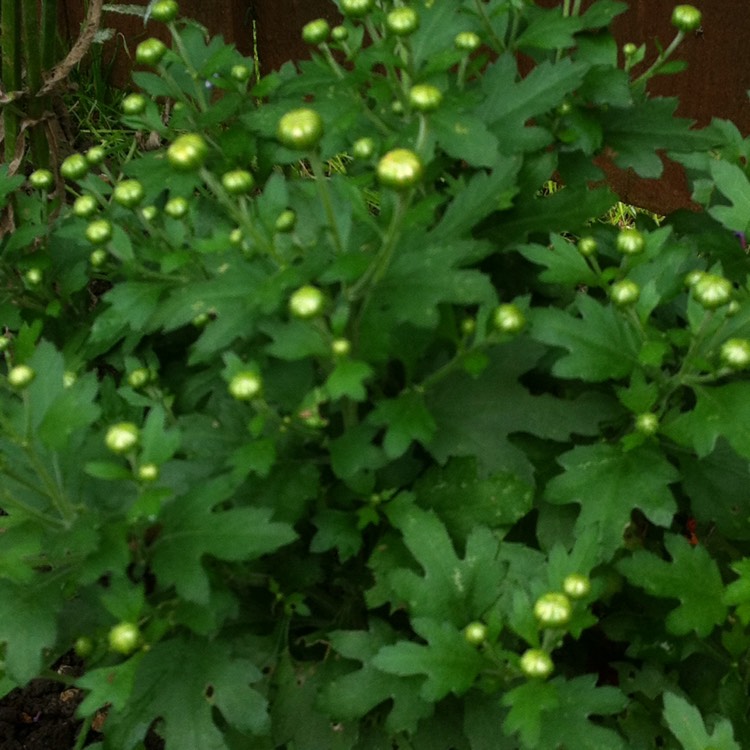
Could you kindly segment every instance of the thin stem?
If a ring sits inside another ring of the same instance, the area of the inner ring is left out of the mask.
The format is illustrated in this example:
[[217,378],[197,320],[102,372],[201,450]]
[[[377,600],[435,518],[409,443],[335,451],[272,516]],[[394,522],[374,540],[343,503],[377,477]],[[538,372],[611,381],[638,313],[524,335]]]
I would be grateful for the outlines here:
[[319,198],[323,206],[327,218],[328,226],[333,242],[338,253],[342,254],[345,250],[336,219],[322,161],[317,151],[312,151],[309,157],[310,164]]
[[214,195],[226,209],[245,235],[251,238],[257,247],[272,255],[278,261],[275,248],[255,228],[246,208],[242,210],[229,195],[221,184],[209,170],[203,168],[200,175]]
[[203,112],[207,111],[208,107],[208,103],[206,99],[204,86],[197,71],[191,62],[186,48],[174,22],[169,22],[168,27],[180,56],[194,82],[199,109]]
[[46,525],[64,527],[65,523],[60,520],[50,516],[19,499],[14,495],[6,490],[1,490],[3,508],[14,508],[19,510],[27,515],[36,519]]
[[[20,11],[19,0],[2,0],[0,7],[0,17],[2,21],[2,28],[0,34],[0,45],[2,49],[2,81],[7,93],[21,90],[22,81],[19,39],[21,32],[19,21],[20,17]],[[14,157],[18,138],[19,120],[14,103],[3,105],[4,135],[4,155],[6,164],[12,163]]]
[[27,455],[32,466],[44,485],[47,494],[55,508],[66,523],[76,516],[71,504],[65,494],[64,490],[49,473],[41,460],[30,445],[26,450]]
[[54,65],[55,61],[57,34],[57,0],[42,0],[42,21],[41,25],[42,39],[42,55],[41,59],[43,71],[47,71]]
[[345,76],[344,72],[333,56],[329,46],[324,42],[321,47],[328,63],[330,68],[339,80],[343,80]]
[[368,33],[373,43],[377,45],[381,42],[381,37],[374,25],[369,15],[365,20],[365,25]]
[[416,151],[421,152],[427,137],[428,130],[428,126],[427,119],[424,114],[419,113],[419,128],[417,137],[416,142]]
[[673,53],[685,37],[684,31],[678,31],[671,43],[657,58],[649,68],[637,78],[631,82],[631,86],[636,86],[642,82],[648,81],[658,70],[663,64]]
[[79,733],[76,740],[76,743],[73,750],[82,750],[84,746],[93,722],[93,715],[92,715],[85,718],[81,725]]
[[[404,196],[400,195],[389,226],[384,237],[380,251],[367,270],[350,291],[349,296],[351,300],[357,299],[366,287],[371,287],[382,279],[390,264],[400,232],[400,227],[410,201]],[[371,289],[367,293],[366,297],[369,297]]]
[[505,50],[505,45],[496,34],[488,17],[482,0],[475,0],[475,5],[479,16],[491,40],[495,46],[496,50]]
[[47,142],[44,131],[39,122],[44,111],[44,100],[37,98],[36,94],[42,86],[42,59],[43,51],[39,43],[39,24],[37,0],[23,0],[23,24],[24,46],[27,80],[27,88],[29,96],[28,114],[33,122],[30,133],[32,159],[36,167],[43,167],[47,165],[49,156]]
[[692,361],[698,351],[704,342],[707,331],[714,316],[713,311],[709,311],[705,316],[696,334],[693,338],[680,367],[677,373],[668,381],[676,385],[671,390],[678,387],[684,383]]
[[402,222],[410,204],[410,194],[400,195],[388,228],[384,236],[380,251],[366,271],[353,287],[349,290],[348,297],[350,301],[354,301],[363,295],[363,300],[353,322],[352,333],[350,337],[356,349],[358,344],[361,324],[367,309],[372,299],[374,289],[378,282],[382,279],[390,265],[401,230]]

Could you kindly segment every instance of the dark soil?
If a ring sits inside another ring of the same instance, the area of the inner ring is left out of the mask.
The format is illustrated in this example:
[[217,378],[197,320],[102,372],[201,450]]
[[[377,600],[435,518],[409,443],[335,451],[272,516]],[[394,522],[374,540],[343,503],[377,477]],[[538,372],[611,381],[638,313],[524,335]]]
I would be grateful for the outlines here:
[[[0,700],[0,750],[73,750],[82,729],[82,721],[75,716],[75,711],[84,697],[84,692],[58,681],[49,679],[36,679],[23,688],[16,688]],[[62,675],[78,676],[82,671],[82,665],[70,654],[54,667]],[[106,719],[106,713],[96,716],[83,746],[86,747],[102,739],[100,732]],[[151,732],[145,742],[146,750],[163,750],[163,742]]]
[[[0,750],[72,750],[75,745],[82,723],[74,714],[84,695],[81,691],[54,680],[39,679],[33,681],[23,688],[16,688],[0,701]],[[63,674],[76,674],[77,668],[71,665],[62,665],[57,669]],[[100,738],[99,734],[92,731],[87,745]]]

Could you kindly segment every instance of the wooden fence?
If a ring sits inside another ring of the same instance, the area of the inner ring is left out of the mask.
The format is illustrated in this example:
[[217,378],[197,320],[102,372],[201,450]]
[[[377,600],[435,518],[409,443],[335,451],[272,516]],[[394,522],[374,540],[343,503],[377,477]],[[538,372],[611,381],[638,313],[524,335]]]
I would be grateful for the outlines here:
[[[706,125],[713,117],[729,118],[745,133],[750,133],[750,80],[746,36],[750,29],[750,4],[745,0],[693,0],[703,12],[702,29],[685,40],[678,57],[688,62],[688,70],[680,74],[658,79],[650,85],[654,95],[679,96],[678,114]],[[307,21],[323,16],[336,21],[335,6],[328,0],[179,0],[182,13],[203,23],[212,34],[221,34],[246,54],[253,54],[254,36],[263,72],[276,69],[286,61],[305,57],[310,51],[300,38],[300,30]],[[675,32],[669,21],[676,0],[629,0],[629,10],[616,21],[613,31],[619,42],[646,43],[652,60],[657,42],[666,47]],[[610,179],[624,200],[665,213],[689,205],[689,195],[684,176],[676,165],[668,165],[663,178],[657,181],[637,179],[631,174],[610,170]],[[118,58],[114,70],[114,84],[124,84],[128,78],[129,58],[138,42],[147,37],[164,33],[159,24],[150,23],[145,27],[139,19],[109,13],[105,22],[115,28],[117,35],[109,50],[117,49]],[[78,0],[67,0],[62,11],[61,23],[71,37],[75,36],[82,17],[82,3]],[[559,0],[542,0],[548,6],[559,5]]]

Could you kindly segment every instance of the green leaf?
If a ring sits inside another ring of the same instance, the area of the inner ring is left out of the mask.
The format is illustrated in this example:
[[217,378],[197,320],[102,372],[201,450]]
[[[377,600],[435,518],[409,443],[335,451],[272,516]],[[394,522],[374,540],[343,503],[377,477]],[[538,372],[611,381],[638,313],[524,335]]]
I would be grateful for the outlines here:
[[104,295],[103,299],[110,307],[96,318],[92,327],[90,339],[94,343],[114,343],[113,338],[120,331],[125,328],[138,332],[142,331],[153,314],[157,311],[164,289],[162,285],[152,282],[122,281]]
[[422,395],[413,391],[402,393],[398,398],[378,402],[374,409],[368,417],[368,421],[387,428],[383,443],[384,450],[387,456],[392,459],[397,458],[407,451],[413,440],[424,445],[428,444],[435,433],[436,425],[434,420],[426,406]]
[[396,257],[383,280],[377,285],[372,303],[368,308],[363,319],[363,326],[389,329],[401,323],[407,323],[418,328],[433,329],[438,325],[440,318],[439,306],[443,303],[467,305],[491,302],[495,297],[494,291],[487,277],[477,270],[458,268],[465,247],[474,248],[473,244],[431,242],[419,234],[409,234],[404,236],[396,252]]
[[82,431],[92,425],[99,417],[101,409],[95,402],[98,390],[97,377],[93,373],[78,379],[71,385],[58,394],[54,402],[50,404],[39,427],[38,436],[51,449],[60,450],[73,444],[74,433]]
[[[545,196],[538,196],[533,193],[521,192],[516,198],[513,210],[503,215],[502,219],[492,216],[481,225],[480,237],[495,237],[505,246],[517,242],[524,242],[529,235],[546,235],[553,232],[569,232],[583,229],[591,219],[603,215],[617,200],[615,195],[607,188],[585,188],[569,185],[563,189]],[[541,179],[548,179],[552,177],[551,171]]]
[[27,363],[34,369],[36,376],[28,389],[29,396],[30,426],[36,430],[42,422],[49,409],[64,391],[64,375],[65,367],[63,357],[52,344],[46,341],[40,341]]
[[508,207],[517,190],[516,179],[521,163],[518,157],[496,156],[491,172],[481,171],[473,175],[466,185],[462,182],[457,184],[454,195],[440,221],[430,235],[431,241],[458,238],[464,235],[482,219],[491,213]]
[[393,701],[385,722],[389,731],[395,734],[402,731],[415,732],[419,720],[431,715],[435,705],[420,696],[420,687],[424,680],[422,676],[402,676],[382,671],[373,665],[372,660],[381,649],[396,642],[398,636],[388,625],[377,619],[372,619],[369,631],[335,631],[328,635],[332,648],[344,658],[360,662],[362,667],[331,680],[323,689],[321,696],[321,707],[336,720],[359,720],[377,706],[387,701]]
[[535,7],[529,13],[529,21],[528,25],[516,42],[520,48],[534,48],[546,50],[553,50],[566,48],[575,45],[575,34],[584,27],[583,17],[576,15],[563,15],[562,8],[545,9]]
[[114,746],[131,749],[134,740],[142,738],[151,722],[159,718],[163,723],[160,728],[168,747],[197,748],[204,750],[229,750],[224,733],[217,724],[214,715],[215,711],[233,728],[248,736],[268,732],[269,722],[265,698],[249,685],[262,677],[261,672],[250,660],[237,657],[226,642],[204,639],[174,638],[156,643],[137,662],[130,696],[125,707],[115,706],[109,713],[107,725],[107,739]]
[[141,453],[140,460],[144,463],[152,462],[160,465],[172,458],[180,446],[181,442],[181,436],[179,430],[174,428],[166,429],[167,414],[163,406],[157,405],[151,407],[141,432]]
[[321,357],[327,355],[330,350],[330,346],[319,329],[307,322],[296,320],[289,321],[271,320],[263,323],[259,328],[273,340],[265,349],[270,355],[285,360],[291,361],[313,357]]
[[497,697],[491,694],[484,696],[474,692],[470,701],[465,701],[463,718],[464,722],[463,733],[469,742],[471,750],[518,750],[518,744],[515,738],[503,731],[503,724],[507,714],[507,710],[503,710],[498,704]]
[[370,484],[372,472],[382,466],[386,461],[383,450],[371,443],[377,431],[373,426],[362,423],[346,431],[343,435],[331,441],[330,446],[331,464],[333,470],[338,477],[349,483],[354,481],[357,487],[364,487]]
[[24,183],[25,179],[24,175],[9,175],[9,167],[6,163],[0,166],[0,207],[3,207],[6,203],[7,196],[11,194]]
[[435,702],[450,694],[461,695],[471,687],[484,664],[484,660],[475,647],[468,644],[461,631],[449,622],[437,622],[428,618],[413,618],[412,623],[414,629],[428,644],[423,645],[412,642],[401,641],[391,646],[384,646],[372,660],[372,664],[380,670],[403,677],[425,675],[426,679],[420,691],[421,696],[426,700]]
[[459,371],[447,377],[427,394],[427,405],[437,425],[437,432],[427,449],[443,464],[450,456],[476,456],[479,474],[509,472],[530,483],[533,477],[532,466],[525,452],[512,443],[511,436],[515,433],[528,433],[545,438],[562,441],[569,439],[572,434],[593,435],[598,433],[600,422],[610,418],[614,405],[608,399],[595,394],[584,394],[574,399],[558,399],[549,394],[532,396],[520,382],[521,376],[532,369],[545,352],[544,348],[529,339],[521,338],[498,347],[490,352],[490,362],[478,378]]
[[750,383],[739,381],[723,385],[711,387],[698,386],[694,388],[697,398],[695,407],[691,411],[682,413],[670,422],[665,422],[663,429],[664,434],[682,445],[692,446],[699,457],[705,457],[713,451],[719,438],[724,437],[735,451],[745,458],[750,458]]
[[715,525],[717,530],[727,538],[737,540],[750,540],[750,513],[746,506],[748,475],[748,461],[737,455],[722,438],[713,452],[701,460],[697,460],[692,454],[681,457],[680,468],[683,474],[682,486],[686,495],[690,498],[691,512],[701,525],[707,528]]
[[453,25],[455,21],[455,8],[441,3],[426,3],[419,8],[420,20],[419,27],[410,39],[412,60],[416,68],[428,63],[437,54],[452,46],[452,42],[455,35],[455,29]]
[[262,477],[268,476],[276,460],[276,445],[271,439],[258,439],[240,446],[231,455],[228,462],[233,468],[233,477],[237,480],[243,479],[253,472]]
[[678,102],[676,98],[645,98],[629,108],[614,107],[599,111],[605,133],[605,143],[615,154],[614,163],[622,169],[633,168],[641,177],[656,178],[661,176],[663,169],[662,161],[657,152],[661,150],[684,152],[705,150],[720,142],[718,135],[710,129],[698,130],[691,129],[692,121],[674,116]]
[[618,311],[611,305],[602,305],[584,293],[578,295],[576,304],[582,317],[574,317],[565,311],[555,308],[534,309],[531,316],[532,336],[538,341],[568,350],[553,364],[553,373],[562,378],[577,378],[589,382],[598,382],[626,377],[633,370],[638,361],[640,343],[636,334]]
[[518,81],[517,64],[512,54],[506,53],[500,57],[496,63],[488,67],[483,75],[481,84],[485,97],[476,114],[485,121],[491,123],[491,130],[498,135],[500,148],[503,153],[512,153],[525,147],[528,136],[526,122],[558,105],[581,84],[587,65],[573,62],[567,57],[556,63],[546,61],[538,65],[522,80]]
[[132,473],[122,465],[113,462],[97,461],[90,461],[84,464],[83,471],[91,477],[108,481],[115,480],[127,480],[132,479]]
[[217,479],[196,488],[165,506],[159,518],[164,530],[153,546],[153,567],[162,584],[175,586],[179,595],[191,601],[205,603],[209,596],[209,581],[203,566],[203,556],[210,555],[222,560],[253,560],[293,541],[297,537],[290,525],[271,521],[272,510],[265,508],[233,508],[214,511],[215,506],[232,498],[235,483],[223,479]]
[[224,262],[217,262],[214,277],[204,281],[196,281],[173,288],[159,306],[149,325],[151,330],[173,331],[189,323],[200,313],[211,313],[216,317],[206,328],[196,345],[193,357],[201,360],[230,343],[236,336],[250,336],[259,310],[266,305],[275,303],[275,295],[279,293],[260,267],[234,257]]
[[522,684],[506,693],[502,699],[502,704],[511,708],[502,726],[507,734],[517,733],[526,747],[533,748],[538,747],[543,724],[547,719],[546,715],[560,706],[557,685],[538,680],[532,680]]
[[288,652],[283,652],[274,668],[274,692],[271,707],[273,748],[285,747],[297,750],[351,750],[356,738],[357,724],[349,723],[340,725],[332,722],[330,717],[318,708],[319,694],[335,680],[343,666],[329,661],[322,664],[315,662],[294,663]]
[[668,486],[679,479],[679,474],[660,452],[644,445],[625,452],[619,445],[598,444],[577,446],[557,459],[564,471],[547,484],[545,496],[550,502],[558,504],[576,503],[581,506],[577,527],[579,536],[585,529],[596,535],[605,558],[609,558],[622,544],[623,531],[629,522],[634,508],[639,508],[655,525],[668,526],[678,508]]
[[388,577],[395,605],[406,603],[410,616],[418,618],[427,618],[437,622],[448,620],[457,631],[471,621],[480,617],[499,597],[507,565],[498,561],[498,540],[490,530],[480,526],[473,529],[467,540],[464,559],[459,559],[444,525],[434,513],[417,508],[408,496],[402,496],[387,506],[387,514],[392,524],[401,531],[404,543],[421,567],[423,575],[405,568],[395,568]]
[[0,579],[0,600],[4,604],[0,608],[0,642],[5,642],[5,672],[21,686],[39,674],[50,650],[54,646],[58,628],[56,619],[63,602],[63,593],[58,581],[45,579],[51,573],[39,573],[35,581],[18,585]]
[[722,718],[717,721],[713,733],[709,735],[700,712],[685,699],[671,692],[664,692],[664,718],[670,730],[681,744],[683,750],[740,750],[740,746],[734,739],[731,723],[726,719]]
[[105,705],[110,705],[112,713],[124,711],[130,702],[137,669],[146,652],[139,652],[122,663],[88,670],[76,680],[76,685],[88,691],[78,710],[81,715],[87,717],[92,716]]
[[453,110],[439,111],[432,115],[430,121],[439,145],[454,159],[462,160],[473,166],[480,167],[492,167],[497,160],[498,142],[497,136],[490,132],[482,119],[467,113],[463,113]]
[[667,534],[665,538],[665,547],[672,560],[663,560],[644,550],[638,550],[629,558],[621,560],[617,565],[618,569],[634,585],[644,589],[649,595],[680,600],[680,604],[667,615],[666,624],[669,631],[676,635],[686,635],[693,631],[700,637],[707,637],[716,625],[723,623],[726,616],[723,582],[717,565],[704,546],[700,544],[693,546],[682,536]]
[[711,160],[709,166],[711,176],[718,190],[731,202],[731,206],[721,205],[715,205],[709,208],[708,213],[730,230],[746,233],[750,224],[747,208],[750,203],[750,183],[745,173],[739,166],[720,160]]
[[363,541],[362,533],[358,527],[357,514],[352,511],[345,512],[332,509],[323,509],[313,518],[313,522],[318,529],[310,544],[310,551],[318,553],[327,551],[335,548],[339,552],[339,557],[342,562],[354,556],[361,549]]
[[745,558],[731,565],[731,569],[740,577],[728,584],[725,591],[724,600],[725,604],[736,607],[737,616],[746,627],[750,622],[750,558]]
[[479,475],[475,457],[453,458],[443,467],[432,467],[418,482],[415,488],[416,497],[422,507],[436,512],[454,539],[463,544],[476,526],[483,525],[495,531],[505,532],[531,510],[533,499],[533,487],[512,474],[500,472],[485,478]]
[[[627,697],[616,687],[596,687],[597,675],[583,675],[567,681],[559,677],[548,683],[535,688],[523,686],[512,691],[503,698],[502,703],[512,708],[505,725],[506,730],[519,732],[527,747],[542,750],[553,748],[575,748],[579,750],[625,750],[624,740],[613,730],[600,725],[600,717],[619,713],[627,704]],[[589,720],[593,716],[598,717],[596,722]]]
[[540,280],[550,283],[571,286],[583,285],[596,286],[599,282],[598,278],[574,244],[558,235],[553,235],[550,247],[535,244],[521,246],[517,251],[532,262],[546,268],[539,275]]
[[355,401],[364,401],[367,395],[365,381],[372,377],[374,370],[367,364],[360,361],[345,359],[338,362],[326,380],[325,388],[331,399],[349,398]]

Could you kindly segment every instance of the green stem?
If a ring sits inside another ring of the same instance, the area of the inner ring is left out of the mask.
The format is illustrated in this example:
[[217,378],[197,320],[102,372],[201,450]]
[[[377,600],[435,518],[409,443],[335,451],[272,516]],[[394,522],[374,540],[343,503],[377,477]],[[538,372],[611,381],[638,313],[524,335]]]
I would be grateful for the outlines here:
[[38,510],[32,506],[20,500],[9,492],[3,489],[2,494],[2,503],[4,508],[9,509],[14,508],[21,511],[30,517],[35,518],[42,523],[49,526],[65,527],[65,523]]
[[[2,82],[7,93],[21,90],[22,82],[19,39],[21,31],[19,22],[20,18],[20,11],[19,0],[1,0],[0,11],[0,17],[2,21],[2,28],[0,32],[0,45],[2,49]],[[12,163],[14,157],[18,138],[19,120],[14,103],[3,105],[4,135],[4,160],[6,164]]]
[[490,39],[494,45],[496,51],[501,51],[505,49],[505,45],[496,34],[488,17],[482,0],[475,0],[475,5],[479,16],[488,34]]
[[400,227],[410,201],[406,196],[399,196],[390,224],[385,234],[380,251],[364,274],[351,289],[349,294],[350,300],[356,300],[367,287],[366,300],[370,295],[372,287],[383,277],[389,266],[400,234]]
[[268,242],[255,228],[248,210],[244,203],[239,207],[223,187],[221,183],[209,170],[202,168],[200,173],[207,186],[218,200],[226,209],[232,218],[242,230],[243,234],[252,239],[256,247],[261,249],[279,262],[274,244]]
[[704,342],[707,331],[714,316],[713,310],[706,314],[687,351],[678,372],[668,380],[669,390],[670,394],[686,382],[686,378],[689,379],[688,373],[693,360],[699,350]]
[[56,52],[57,30],[57,13],[58,7],[57,0],[42,0],[41,47],[42,47],[41,60],[43,72],[51,69],[55,62]]
[[630,83],[633,88],[643,82],[647,82],[658,70],[663,64],[673,53],[683,40],[685,36],[684,32],[678,31],[671,43],[657,58],[649,68],[637,78]]
[[384,236],[380,251],[363,275],[349,291],[348,295],[349,301],[354,301],[363,296],[362,302],[353,322],[351,339],[356,349],[358,345],[361,323],[372,298],[373,292],[377,284],[385,274],[391,262],[401,231],[402,222],[410,204],[410,194],[400,195],[389,226]]
[[333,56],[328,44],[324,43],[320,46],[328,63],[330,68],[339,80],[343,80],[345,76],[344,72]]
[[207,111],[208,107],[208,103],[205,94],[204,84],[197,70],[192,64],[187,49],[184,44],[177,28],[174,22],[170,22],[168,26],[178,52],[194,83],[196,94],[196,98],[199,109],[203,112]]
[[466,73],[468,65],[469,60],[468,56],[464,56],[460,61],[457,73],[457,86],[459,90],[463,90],[465,83]]
[[415,147],[417,152],[421,152],[427,137],[428,127],[427,119],[424,114],[419,113],[419,127]]
[[73,750],[82,750],[84,746],[93,722],[93,715],[85,718],[81,725],[79,733],[76,740],[76,743]]
[[45,101],[35,96],[43,84],[42,73],[42,60],[43,50],[39,42],[39,28],[38,5],[37,0],[22,0],[23,4],[22,8],[25,61],[26,65],[27,87],[29,97],[28,114],[33,123],[30,133],[31,156],[36,167],[46,167],[49,159],[47,140],[45,136],[44,129],[39,121],[43,115]]
[[381,37],[373,23],[369,15],[365,20],[365,25],[368,33],[373,43],[377,45],[381,42]]
[[310,164],[319,198],[324,209],[334,246],[339,254],[343,254],[345,250],[336,219],[322,161],[317,151],[312,151],[309,157]]

